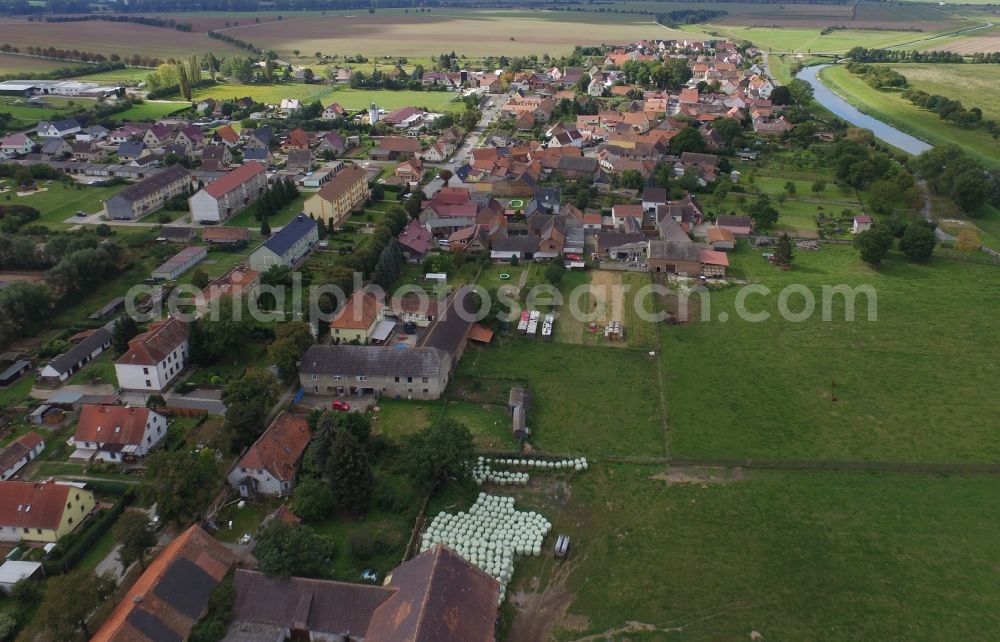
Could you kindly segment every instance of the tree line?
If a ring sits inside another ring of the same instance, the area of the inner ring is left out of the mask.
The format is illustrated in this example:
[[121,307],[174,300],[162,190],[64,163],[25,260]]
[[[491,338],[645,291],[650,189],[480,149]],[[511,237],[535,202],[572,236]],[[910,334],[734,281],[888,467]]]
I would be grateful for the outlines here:
[[859,47],[851,48],[845,56],[855,61],[869,63],[903,62],[922,63],[951,64],[961,64],[967,62],[973,64],[993,64],[1000,63],[1000,52],[985,53],[979,52],[972,54],[968,57],[956,52],[940,51],[895,50]]
[[184,32],[191,32],[193,28],[190,22],[178,22],[171,18],[164,18],[141,16],[118,16],[97,14],[83,16],[45,16],[43,21],[55,23],[77,22],[98,20],[110,22],[142,24],[148,26],[174,29]]
[[965,108],[961,101],[951,99],[945,96],[935,94],[931,95],[924,91],[911,88],[904,92],[902,96],[917,106],[937,113],[941,119],[961,127],[971,127],[980,126],[995,138],[1000,138],[1000,129],[993,119],[984,120],[982,111],[980,107]]
[[672,11],[656,15],[656,22],[672,29],[684,24],[694,24],[710,22],[717,18],[727,15],[728,11],[722,10],[700,9],[696,10],[692,9],[686,9]]

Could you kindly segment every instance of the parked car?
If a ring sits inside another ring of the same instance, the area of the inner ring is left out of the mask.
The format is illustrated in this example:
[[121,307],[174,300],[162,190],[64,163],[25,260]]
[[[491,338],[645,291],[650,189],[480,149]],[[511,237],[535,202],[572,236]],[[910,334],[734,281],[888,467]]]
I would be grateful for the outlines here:
[[350,411],[350,405],[348,402],[340,400],[334,400],[331,406],[333,410],[344,411]]

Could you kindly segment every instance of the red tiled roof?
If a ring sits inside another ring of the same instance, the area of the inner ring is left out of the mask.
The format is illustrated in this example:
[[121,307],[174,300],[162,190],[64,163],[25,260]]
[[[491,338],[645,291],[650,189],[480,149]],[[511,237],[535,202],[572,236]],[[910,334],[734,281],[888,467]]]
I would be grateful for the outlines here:
[[231,126],[227,125],[222,127],[221,127],[215,131],[216,136],[227,142],[236,144],[239,140],[239,135]]
[[119,406],[83,405],[74,438],[78,442],[89,442],[128,445],[141,443],[151,411],[146,408]]
[[469,340],[487,344],[491,342],[494,334],[493,331],[477,323],[472,326],[469,335]]
[[330,328],[354,330],[366,330],[371,327],[378,317],[378,313],[383,307],[374,294],[361,290],[357,290],[349,297],[344,306],[330,323]]
[[220,198],[240,185],[246,182],[255,175],[265,173],[265,166],[256,161],[250,161],[241,166],[234,169],[215,181],[205,187],[204,190],[216,199]]
[[706,264],[713,265],[729,266],[728,255],[724,252],[712,250],[700,249],[699,252],[701,262]]
[[73,486],[51,482],[39,483],[9,480],[0,482],[0,524],[5,527],[55,529],[59,526],[71,491],[77,490]]
[[115,362],[124,365],[147,365],[154,366],[159,363],[187,338],[189,334],[189,329],[187,324],[174,317],[170,317],[164,321],[152,324],[147,332],[138,335],[129,342],[129,350]]
[[305,419],[283,411],[252,446],[247,451],[235,466],[243,468],[268,470],[277,480],[290,480],[295,478],[300,458],[311,438],[311,432],[308,423]]

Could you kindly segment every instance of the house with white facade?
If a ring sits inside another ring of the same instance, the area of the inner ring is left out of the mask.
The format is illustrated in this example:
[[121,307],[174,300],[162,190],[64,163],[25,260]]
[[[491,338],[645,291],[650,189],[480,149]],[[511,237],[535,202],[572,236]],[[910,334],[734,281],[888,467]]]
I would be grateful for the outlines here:
[[22,133],[13,133],[3,138],[2,143],[0,143],[0,154],[7,156],[23,155],[31,152],[34,146],[34,142],[26,135]]
[[111,346],[112,340],[111,332],[103,328],[98,328],[68,351],[56,357],[40,370],[39,377],[39,382],[44,385],[57,385],[67,380],[76,372]]
[[251,161],[233,170],[208,185],[189,198],[189,204],[193,221],[200,223],[220,223],[241,211],[256,201],[263,193],[267,187],[266,168],[262,163]]
[[231,486],[239,491],[242,497],[254,497],[258,495],[279,496],[289,495],[294,488],[301,458],[310,441],[312,434],[306,419],[283,411],[230,470],[227,478]]
[[159,444],[167,434],[167,420],[166,416],[144,407],[97,405],[83,405],[75,434],[66,442],[75,449],[70,458],[77,461],[119,463],[144,458]]
[[189,363],[190,350],[188,325],[174,316],[150,325],[148,331],[138,335],[130,341],[128,351],[117,360],[115,366],[119,387],[126,390],[134,390],[155,393],[160,393],[170,385]]

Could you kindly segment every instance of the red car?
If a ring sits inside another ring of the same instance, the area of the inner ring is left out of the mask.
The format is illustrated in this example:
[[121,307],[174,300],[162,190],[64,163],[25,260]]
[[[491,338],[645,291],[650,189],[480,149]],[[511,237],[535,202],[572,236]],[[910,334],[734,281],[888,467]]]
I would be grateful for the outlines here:
[[339,400],[332,401],[332,409],[340,411],[350,411],[350,406],[348,402]]

